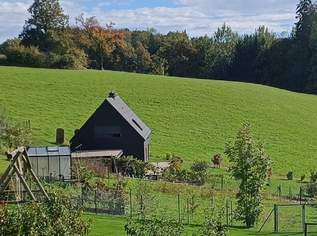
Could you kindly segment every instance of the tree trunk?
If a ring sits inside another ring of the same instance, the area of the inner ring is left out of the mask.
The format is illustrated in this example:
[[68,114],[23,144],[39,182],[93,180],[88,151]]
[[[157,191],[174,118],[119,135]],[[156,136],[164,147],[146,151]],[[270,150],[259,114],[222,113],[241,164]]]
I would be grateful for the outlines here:
[[100,57],[100,70],[104,70],[104,59],[102,54]]

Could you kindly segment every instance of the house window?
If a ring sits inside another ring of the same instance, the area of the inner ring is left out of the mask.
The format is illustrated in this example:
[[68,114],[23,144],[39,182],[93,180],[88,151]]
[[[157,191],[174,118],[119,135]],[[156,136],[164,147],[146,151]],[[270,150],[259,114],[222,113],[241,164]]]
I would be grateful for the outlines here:
[[99,139],[110,138],[120,138],[121,136],[121,127],[117,126],[95,126],[94,129],[94,134],[95,138]]
[[134,119],[132,119],[132,122],[141,130],[143,130],[140,124]]

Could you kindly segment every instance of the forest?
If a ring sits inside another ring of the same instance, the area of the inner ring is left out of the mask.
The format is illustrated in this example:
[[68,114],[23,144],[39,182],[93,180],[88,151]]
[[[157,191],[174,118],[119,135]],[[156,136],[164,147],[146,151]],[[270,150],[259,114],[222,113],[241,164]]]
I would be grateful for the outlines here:
[[242,35],[234,32],[230,26],[224,23],[210,36],[206,35],[198,37],[190,37],[186,31],[163,34],[151,28],[145,31],[116,28],[114,22],[107,25],[101,25],[96,17],[86,17],[82,14],[76,18],[76,24],[70,24],[70,17],[65,14],[58,0],[35,0],[28,10],[30,15],[20,33],[15,39],[9,39],[0,45],[0,65],[74,69],[103,69],[142,73],[220,80],[238,81],[262,84],[294,91],[317,94],[317,5],[310,0],[300,0],[297,6],[296,22],[289,37],[282,37],[265,26],[260,26],[251,34]]

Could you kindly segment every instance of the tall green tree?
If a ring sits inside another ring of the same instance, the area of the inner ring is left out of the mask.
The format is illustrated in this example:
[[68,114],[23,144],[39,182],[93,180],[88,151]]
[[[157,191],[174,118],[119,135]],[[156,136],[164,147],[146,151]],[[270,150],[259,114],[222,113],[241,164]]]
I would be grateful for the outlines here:
[[227,144],[226,147],[225,152],[229,159],[231,165],[230,170],[231,174],[236,180],[240,181],[239,190],[237,194],[237,200],[238,204],[236,212],[237,219],[244,221],[247,227],[253,227],[262,210],[261,202],[262,200],[262,190],[267,179],[270,166],[270,160],[264,149],[262,144],[254,140],[251,133],[251,126],[245,123],[238,133],[236,139],[233,144]]
[[31,46],[29,45],[37,46],[44,51],[50,51],[54,48],[54,44],[58,42],[58,40],[54,40],[56,34],[65,29],[68,25],[69,16],[65,15],[61,6],[60,5],[59,0],[35,0],[28,10],[31,16],[26,22],[23,31],[20,35],[22,42],[25,46]]

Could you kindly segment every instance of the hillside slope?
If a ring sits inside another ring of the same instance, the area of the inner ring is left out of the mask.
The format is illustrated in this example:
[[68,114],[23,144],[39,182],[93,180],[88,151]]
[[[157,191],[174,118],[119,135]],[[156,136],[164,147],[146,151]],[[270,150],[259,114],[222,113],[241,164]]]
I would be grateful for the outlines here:
[[151,148],[153,159],[158,159],[167,153],[175,153],[187,160],[203,159],[208,160],[212,154],[223,152],[225,141],[234,136],[243,121],[249,121],[253,125],[256,136],[265,143],[266,148],[274,161],[274,172],[285,175],[288,170],[293,170],[297,176],[317,167],[317,96],[299,94],[277,89],[258,85],[230,82],[175,78],[126,73],[106,71],[74,71],[0,67],[0,104],[4,106],[13,118],[19,120],[31,120],[34,131],[34,145],[41,145],[53,143],[55,130],[59,126],[65,128],[68,141],[72,137],[73,131],[81,126],[103,100],[110,90],[115,90],[131,107],[153,130],[152,144]]

